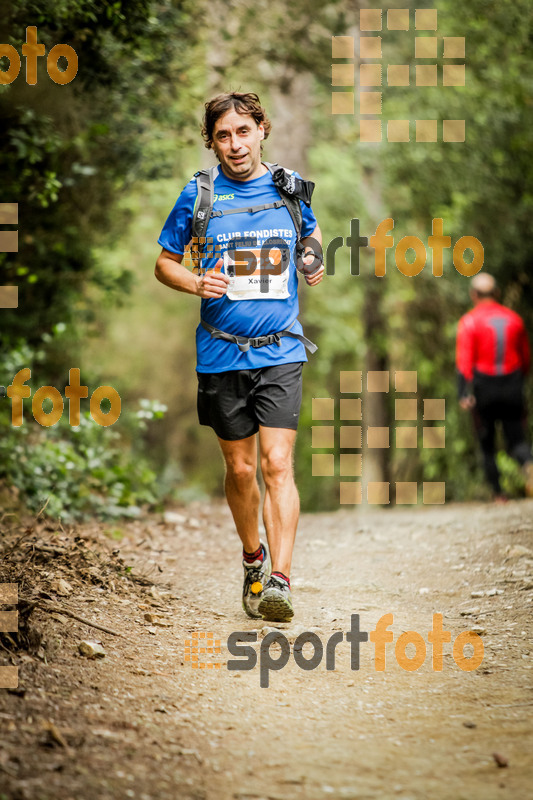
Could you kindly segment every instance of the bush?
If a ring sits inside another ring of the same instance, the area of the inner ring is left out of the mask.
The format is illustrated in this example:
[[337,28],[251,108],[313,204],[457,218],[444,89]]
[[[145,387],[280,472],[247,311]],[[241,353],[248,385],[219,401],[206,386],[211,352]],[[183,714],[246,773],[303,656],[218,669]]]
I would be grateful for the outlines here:
[[53,427],[43,428],[31,418],[18,427],[12,427],[10,409],[4,409],[0,414],[0,479],[16,487],[23,496],[29,510],[38,511],[46,504],[46,514],[68,522],[95,516],[106,519],[124,516],[139,516],[142,505],[152,505],[162,499],[155,473],[146,456],[142,455],[142,431],[146,429],[148,421],[163,417],[166,407],[154,401],[140,400],[141,409],[121,417],[122,435],[111,427],[102,427],[91,418],[88,412],[80,418],[80,426],[70,427],[67,414]]

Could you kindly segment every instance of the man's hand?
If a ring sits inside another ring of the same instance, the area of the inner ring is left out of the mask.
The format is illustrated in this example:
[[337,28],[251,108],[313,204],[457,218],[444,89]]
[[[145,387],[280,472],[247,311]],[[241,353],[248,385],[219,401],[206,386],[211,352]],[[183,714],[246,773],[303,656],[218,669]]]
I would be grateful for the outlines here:
[[306,271],[306,267],[311,266],[316,259],[314,252],[310,252],[304,256],[302,260],[303,266],[302,272],[308,285],[313,286],[317,285],[322,281],[324,273],[324,263],[315,271],[309,274]]
[[219,299],[226,294],[229,282],[229,277],[220,271],[223,261],[221,257],[216,263],[214,268],[197,277],[197,295],[203,298]]
[[472,395],[468,395],[463,397],[459,400],[459,404],[462,409],[466,411],[471,410],[475,407],[476,403],[475,397]]

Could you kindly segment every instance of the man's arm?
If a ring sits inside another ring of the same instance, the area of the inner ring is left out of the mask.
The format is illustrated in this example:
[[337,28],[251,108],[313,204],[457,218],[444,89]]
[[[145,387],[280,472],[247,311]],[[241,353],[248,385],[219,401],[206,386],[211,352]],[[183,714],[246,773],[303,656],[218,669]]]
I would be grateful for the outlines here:
[[522,320],[522,325],[520,339],[520,344],[521,368],[524,375],[527,375],[530,369],[531,358],[529,342],[527,331]]
[[458,385],[459,405],[465,410],[473,408],[475,404],[475,399],[471,392],[470,385],[473,378],[474,354],[473,329],[467,323],[463,317],[458,324],[456,347],[456,362],[458,381]]
[[[229,279],[225,274],[215,270],[211,270],[201,275],[196,275],[182,265],[183,255],[171,252],[163,248],[156,262],[155,277],[163,284],[173,289],[195,295],[204,298],[220,298],[226,293]],[[219,270],[222,264],[222,259],[218,259],[214,269]]]
[[304,247],[303,263],[305,267],[313,269],[320,261],[321,265],[314,271],[308,274],[304,271],[304,276],[307,283],[311,286],[316,285],[322,281],[324,272],[322,245],[322,235],[318,224],[310,235],[301,239],[301,243]]

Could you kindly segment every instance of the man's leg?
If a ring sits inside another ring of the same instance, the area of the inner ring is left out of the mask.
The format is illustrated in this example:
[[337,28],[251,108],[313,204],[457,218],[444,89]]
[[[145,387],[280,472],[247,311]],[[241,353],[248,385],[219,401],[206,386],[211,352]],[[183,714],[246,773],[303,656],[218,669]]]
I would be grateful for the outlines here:
[[533,456],[531,448],[528,441],[527,424],[527,417],[524,405],[511,405],[506,407],[502,413],[502,424],[506,441],[508,453],[521,465],[525,481],[525,493],[527,497],[533,498]]
[[256,435],[235,441],[219,440],[226,464],[225,488],[227,500],[233,516],[238,534],[243,544],[243,561],[244,577],[242,601],[244,611],[250,618],[261,618],[258,608],[264,595],[263,592],[270,574],[270,561],[264,547],[260,542],[258,531],[258,518],[260,495],[256,477],[257,461],[257,450]]
[[293,469],[293,451],[296,434],[296,430],[260,426],[259,433],[261,467],[265,485],[265,495],[263,515],[272,562],[272,572],[280,572],[289,577],[300,506],[299,497],[294,480]]
[[502,405],[501,414],[501,419],[508,452],[521,466],[533,460],[532,452],[527,440],[527,420],[522,405]]
[[265,484],[265,497],[263,514],[272,560],[272,573],[264,590],[263,595],[258,607],[258,613],[266,620],[282,622],[289,622],[294,614],[292,603],[289,577],[294,543],[299,514],[299,498],[293,475],[292,454],[296,433],[293,428],[272,428],[260,425],[259,432],[261,466]]
[[480,444],[482,452],[485,475],[492,488],[494,493],[498,498],[502,493],[499,478],[499,471],[496,463],[495,452],[495,418],[490,408],[485,408],[481,409],[477,406],[473,409],[472,414],[474,425]]
[[232,442],[217,437],[224,457],[226,466],[225,487],[226,496],[237,530],[245,551],[251,553],[259,549],[258,519],[260,495],[256,477],[257,463],[257,448],[256,435]]

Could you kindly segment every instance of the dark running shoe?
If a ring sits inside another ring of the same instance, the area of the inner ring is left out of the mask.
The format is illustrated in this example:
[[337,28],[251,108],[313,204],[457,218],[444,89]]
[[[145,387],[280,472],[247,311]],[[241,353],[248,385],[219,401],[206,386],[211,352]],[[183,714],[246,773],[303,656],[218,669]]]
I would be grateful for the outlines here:
[[294,614],[292,603],[291,591],[287,582],[275,575],[271,575],[262,594],[262,598],[259,604],[258,610],[263,619],[268,621],[283,622],[290,622]]
[[264,556],[262,561],[258,560],[249,564],[243,561],[244,575],[242,602],[243,608],[248,617],[256,619],[262,618],[258,611],[258,607],[263,595],[263,591],[270,575],[271,570],[271,566],[269,554],[264,544],[260,541]]

